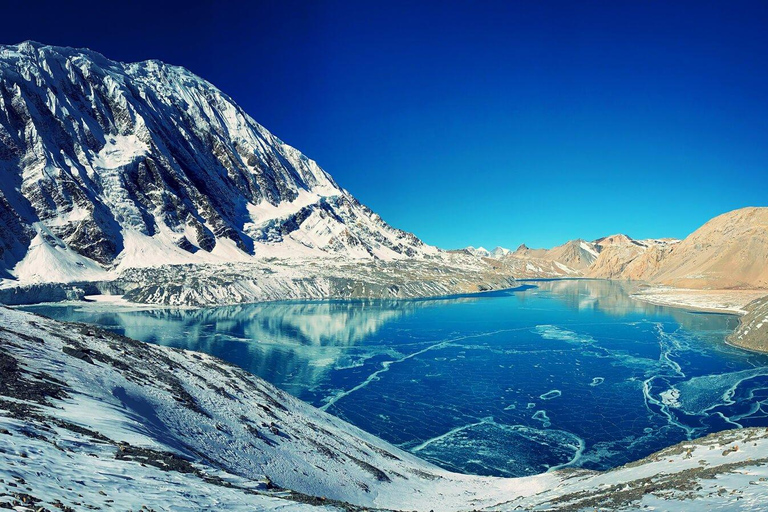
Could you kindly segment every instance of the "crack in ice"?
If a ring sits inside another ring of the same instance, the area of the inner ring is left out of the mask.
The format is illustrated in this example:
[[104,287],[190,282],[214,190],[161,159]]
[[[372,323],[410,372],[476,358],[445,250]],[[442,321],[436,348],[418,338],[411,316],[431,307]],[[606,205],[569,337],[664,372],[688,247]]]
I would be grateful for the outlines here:
[[428,440],[410,450],[411,452],[415,453],[420,451],[432,444],[460,432],[483,424],[492,422],[492,417],[482,418],[479,422],[477,422],[460,426],[450,430],[442,434]]
[[443,348],[453,343],[467,339],[477,338],[494,335],[499,333],[525,330],[527,329],[505,329],[479,334],[462,336],[440,342],[429,346],[421,350],[408,355],[400,359],[392,361],[384,361],[381,368],[373,373],[361,383],[350,389],[339,393],[329,398],[325,404],[319,407],[320,410],[325,411],[341,399],[365,387],[372,382],[378,379],[380,374],[387,372],[392,364],[401,363],[432,350]]

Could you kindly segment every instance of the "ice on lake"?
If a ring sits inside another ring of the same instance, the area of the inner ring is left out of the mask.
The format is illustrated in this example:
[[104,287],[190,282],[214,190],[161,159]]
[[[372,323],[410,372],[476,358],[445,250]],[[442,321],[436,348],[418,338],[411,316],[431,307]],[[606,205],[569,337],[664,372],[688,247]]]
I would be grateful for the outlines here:
[[62,320],[90,322],[147,342],[206,352],[244,367],[291,393],[405,449],[449,469],[485,475],[520,476],[565,466],[605,469],[623,464],[683,440],[736,426],[768,426],[768,357],[742,351],[724,344],[724,338],[739,322],[735,316],[686,312],[631,300],[623,283],[599,281],[541,281],[524,290],[445,300],[284,302],[197,310],[130,310],[102,304],[35,306],[28,309]]

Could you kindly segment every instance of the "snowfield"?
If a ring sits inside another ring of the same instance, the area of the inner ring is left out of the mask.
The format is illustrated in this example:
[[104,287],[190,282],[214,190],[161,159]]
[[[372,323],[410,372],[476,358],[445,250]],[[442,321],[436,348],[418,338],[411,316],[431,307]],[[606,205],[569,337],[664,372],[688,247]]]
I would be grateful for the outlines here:
[[743,315],[747,313],[746,306],[753,301],[766,295],[766,290],[741,290],[737,289],[727,290],[701,290],[667,287],[669,286],[650,286],[640,289],[632,295],[633,298],[653,304],[675,307],[679,307],[707,311],[714,311],[732,313]]
[[768,431],[764,428],[729,431],[669,448],[634,464],[604,473],[567,469],[515,480],[454,474],[427,463],[298,400],[238,368],[206,355],[145,344],[85,325],[60,323],[39,316],[2,308],[0,318],[0,503],[26,510],[79,510],[96,507],[132,510],[200,510],[211,509],[304,510],[313,507],[346,510],[379,509],[420,511],[634,509],[647,505],[660,510],[683,510],[706,503],[710,510],[751,509],[768,497],[767,468]]

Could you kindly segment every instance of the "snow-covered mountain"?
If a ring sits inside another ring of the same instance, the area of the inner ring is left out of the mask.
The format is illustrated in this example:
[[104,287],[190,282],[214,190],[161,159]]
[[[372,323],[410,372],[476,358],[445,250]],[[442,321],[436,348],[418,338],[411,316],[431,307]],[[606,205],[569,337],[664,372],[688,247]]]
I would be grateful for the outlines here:
[[490,251],[481,246],[476,248],[473,246],[469,246],[461,250],[466,253],[474,256],[488,258],[492,257]]
[[476,248],[472,246],[468,246],[462,250],[462,251],[471,255],[476,256],[495,259],[498,259],[506,255],[511,253],[511,250],[498,246],[493,249],[489,251],[483,247]]
[[259,125],[224,93],[186,69],[156,61],[118,63],[90,50],[47,46],[32,41],[0,48],[0,278],[16,278],[23,282],[93,280],[104,278],[106,270],[180,263],[247,261],[256,257],[341,257],[389,260],[437,253],[413,235],[388,226],[381,218],[356,200],[315,163]]
[[493,249],[490,252],[491,257],[496,258],[500,258],[512,252],[511,250],[500,246],[498,246]]

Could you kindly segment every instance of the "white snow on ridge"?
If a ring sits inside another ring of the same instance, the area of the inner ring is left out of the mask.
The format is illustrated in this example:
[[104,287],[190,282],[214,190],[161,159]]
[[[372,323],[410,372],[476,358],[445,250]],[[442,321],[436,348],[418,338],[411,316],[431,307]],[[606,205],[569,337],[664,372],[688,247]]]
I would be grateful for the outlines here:
[[143,156],[147,155],[149,149],[146,143],[142,141],[135,135],[114,135],[106,137],[106,143],[100,151],[94,154],[90,162],[93,169],[119,169],[133,162]]
[[19,280],[28,283],[54,282],[90,281],[103,280],[109,275],[100,265],[72,250],[59,240],[42,224],[38,223],[33,227],[37,230],[37,234],[32,240],[29,250],[24,259],[14,268],[14,273]]
[[580,248],[586,251],[590,254],[596,258],[600,255],[599,254],[595,249],[593,245],[588,243],[584,241],[580,241]]
[[335,197],[340,195],[340,191],[332,187],[327,186],[311,191],[300,190],[297,198],[289,202],[284,202],[277,205],[273,205],[266,201],[263,201],[258,204],[248,203],[247,207],[251,222],[246,225],[246,230],[255,228],[267,221],[283,218],[295,213],[304,207],[312,205],[318,202],[325,197]]

